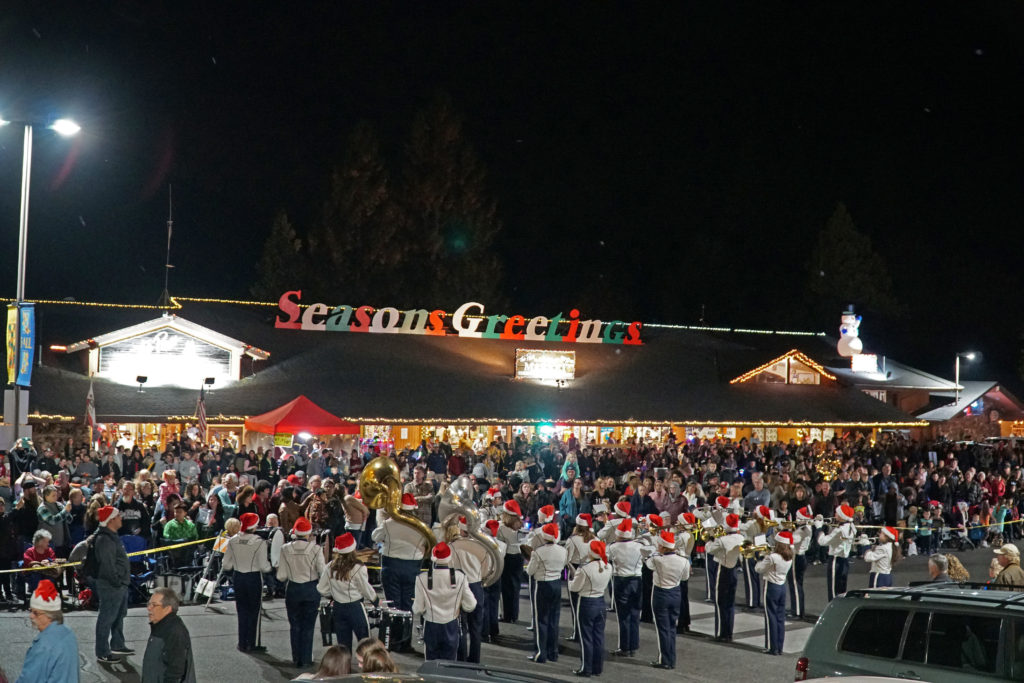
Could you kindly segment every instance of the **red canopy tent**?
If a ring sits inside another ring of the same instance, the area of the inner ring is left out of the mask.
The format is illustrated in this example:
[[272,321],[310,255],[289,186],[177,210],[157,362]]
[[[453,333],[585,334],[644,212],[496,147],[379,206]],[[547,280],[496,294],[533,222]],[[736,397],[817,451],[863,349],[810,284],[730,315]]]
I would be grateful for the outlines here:
[[360,434],[359,425],[341,419],[323,409],[301,394],[295,399],[270,412],[246,419],[244,427],[248,430],[270,434],[294,434],[305,432],[316,435],[337,434]]

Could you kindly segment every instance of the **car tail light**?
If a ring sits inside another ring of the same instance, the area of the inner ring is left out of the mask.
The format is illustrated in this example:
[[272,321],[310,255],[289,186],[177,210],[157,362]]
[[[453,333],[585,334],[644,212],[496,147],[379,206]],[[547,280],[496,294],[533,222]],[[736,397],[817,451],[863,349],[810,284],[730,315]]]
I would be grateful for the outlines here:
[[809,668],[809,659],[806,657],[800,657],[796,663],[794,681],[806,681]]

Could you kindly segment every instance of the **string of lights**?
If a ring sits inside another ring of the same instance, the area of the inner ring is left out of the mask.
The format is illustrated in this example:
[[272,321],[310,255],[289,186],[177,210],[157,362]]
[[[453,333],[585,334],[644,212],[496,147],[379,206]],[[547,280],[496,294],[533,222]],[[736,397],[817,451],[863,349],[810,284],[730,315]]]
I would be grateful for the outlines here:
[[787,353],[745,373],[742,375],[730,381],[730,384],[742,383],[747,381],[764,371],[781,362],[791,360],[795,360],[811,368],[823,376],[833,381],[837,380],[836,376],[830,373],[822,366],[808,357],[797,349],[792,349]]

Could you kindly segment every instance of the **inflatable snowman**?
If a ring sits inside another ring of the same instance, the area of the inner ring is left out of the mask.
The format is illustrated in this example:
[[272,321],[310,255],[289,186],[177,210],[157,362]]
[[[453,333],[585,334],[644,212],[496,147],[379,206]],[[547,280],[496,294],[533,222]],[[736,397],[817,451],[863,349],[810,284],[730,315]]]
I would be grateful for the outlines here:
[[850,357],[860,354],[863,348],[862,342],[859,338],[859,327],[861,320],[861,316],[855,314],[851,308],[841,314],[840,337],[837,347],[840,356],[846,357]]

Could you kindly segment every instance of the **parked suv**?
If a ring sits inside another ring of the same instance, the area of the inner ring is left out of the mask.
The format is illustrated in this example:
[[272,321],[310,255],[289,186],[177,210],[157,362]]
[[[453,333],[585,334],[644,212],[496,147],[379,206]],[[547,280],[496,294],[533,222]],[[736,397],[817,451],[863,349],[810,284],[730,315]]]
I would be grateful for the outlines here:
[[973,681],[1024,681],[1024,593],[990,590],[983,584],[932,583],[903,588],[850,591],[832,601],[819,618],[797,663],[795,681],[829,676],[877,675],[937,683]]

